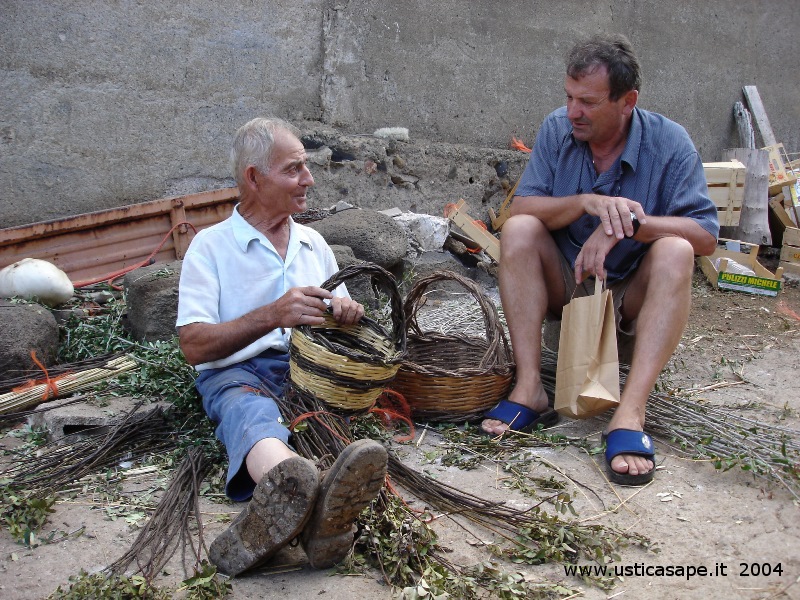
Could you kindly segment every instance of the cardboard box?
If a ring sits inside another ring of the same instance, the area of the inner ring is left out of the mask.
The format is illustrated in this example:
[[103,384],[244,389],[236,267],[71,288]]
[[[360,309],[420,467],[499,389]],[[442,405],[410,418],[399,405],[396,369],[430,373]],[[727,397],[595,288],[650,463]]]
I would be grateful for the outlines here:
[[783,268],[784,272],[794,275],[800,276],[800,228],[788,227],[784,231],[779,265]]
[[786,153],[783,144],[779,143],[764,148],[769,154],[769,165],[770,169],[769,178],[769,194],[773,195],[781,192],[782,188],[795,182],[797,177],[788,165],[790,164]]
[[[720,239],[716,251],[709,257],[699,257],[698,261],[707,278],[715,288],[732,290],[761,295],[776,296],[781,289],[782,282],[783,268],[779,267],[774,274],[760,264],[757,260],[759,246],[735,240]],[[754,271],[754,275],[741,274],[734,263]],[[719,266],[714,265],[719,258]]]
[[744,197],[744,188],[746,169],[744,164],[736,160],[725,162],[703,163],[704,170],[708,184],[709,196],[717,207],[720,226],[738,226]]

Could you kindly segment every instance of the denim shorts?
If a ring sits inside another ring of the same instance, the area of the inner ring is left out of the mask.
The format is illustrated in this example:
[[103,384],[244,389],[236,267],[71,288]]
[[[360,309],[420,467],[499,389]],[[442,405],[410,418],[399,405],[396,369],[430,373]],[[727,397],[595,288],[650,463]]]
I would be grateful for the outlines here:
[[268,350],[255,357],[226,367],[201,371],[194,384],[202,397],[204,409],[211,420],[217,425],[215,433],[227,450],[229,461],[226,483],[226,494],[235,501],[245,501],[251,497],[256,484],[250,477],[245,464],[246,457],[255,444],[262,439],[278,438],[288,446],[290,433],[271,394],[279,398],[283,393],[289,368],[289,353],[273,350]]

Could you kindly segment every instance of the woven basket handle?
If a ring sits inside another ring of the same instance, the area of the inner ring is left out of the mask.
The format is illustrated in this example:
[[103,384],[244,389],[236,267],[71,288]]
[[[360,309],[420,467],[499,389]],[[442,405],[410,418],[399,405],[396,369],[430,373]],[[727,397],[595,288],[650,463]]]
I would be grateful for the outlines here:
[[403,309],[402,300],[395,278],[390,272],[376,264],[364,261],[360,261],[352,264],[340,270],[319,286],[331,292],[341,284],[348,280],[361,275],[370,275],[373,286],[380,285],[389,295],[391,308],[392,338],[396,348],[404,353],[406,348],[406,321]]
[[486,351],[480,362],[480,368],[488,369],[497,364],[500,357],[498,350],[501,344],[505,351],[505,355],[510,361],[512,355],[507,337],[500,323],[498,312],[494,304],[483,292],[477,283],[454,272],[442,270],[417,279],[405,299],[404,306],[408,329],[413,333],[421,337],[425,335],[422,331],[417,320],[417,314],[424,302],[424,294],[431,284],[441,281],[454,281],[462,285],[473,297],[480,307],[483,316],[488,346]]

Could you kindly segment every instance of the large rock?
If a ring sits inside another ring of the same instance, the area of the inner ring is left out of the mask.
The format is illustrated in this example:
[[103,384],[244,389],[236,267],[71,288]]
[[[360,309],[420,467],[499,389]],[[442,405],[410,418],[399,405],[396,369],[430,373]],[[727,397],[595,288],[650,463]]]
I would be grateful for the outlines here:
[[39,370],[31,356],[31,351],[35,351],[37,359],[46,366],[53,364],[56,358],[59,340],[59,332],[55,317],[47,308],[37,304],[13,303],[0,299],[0,378],[5,379],[24,376]]
[[137,340],[146,341],[168,340],[176,335],[175,323],[177,318],[178,290],[182,261],[175,261],[167,263],[161,263],[140,268],[126,274],[124,281],[127,299],[127,308],[126,325]]
[[[385,289],[381,287],[377,290],[372,286],[371,277],[365,276],[357,276],[345,282],[345,284],[351,297],[362,304],[369,309],[377,309],[380,304],[381,299],[381,295],[385,296],[389,293]],[[342,269],[356,263],[364,262],[355,257],[352,249],[348,246],[332,245],[331,248],[333,251],[339,268]]]
[[[477,269],[467,266],[455,256],[448,252],[425,252],[415,258],[406,258],[403,262],[403,280],[402,285],[404,293],[408,292],[416,280],[438,271],[451,271],[470,279],[476,279]],[[443,281],[431,287],[431,291],[435,296],[444,293],[459,293],[464,292],[464,288],[456,282],[450,281]]]
[[441,251],[450,231],[450,220],[446,218],[408,212],[399,214],[393,218],[398,225],[403,228],[408,238],[409,248],[408,254],[432,251]]
[[356,258],[375,263],[388,269],[400,263],[406,254],[408,241],[405,232],[391,217],[370,209],[352,209],[336,213],[321,220],[308,225],[318,231],[330,245],[342,245],[351,247]]

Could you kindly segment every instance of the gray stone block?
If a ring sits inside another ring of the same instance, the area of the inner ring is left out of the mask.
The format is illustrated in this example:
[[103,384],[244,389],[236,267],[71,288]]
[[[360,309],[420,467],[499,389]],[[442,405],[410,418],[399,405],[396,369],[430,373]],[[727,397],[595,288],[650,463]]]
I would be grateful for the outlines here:
[[[62,399],[39,405],[39,409],[47,408],[48,410],[33,414],[29,419],[30,426],[37,428],[45,428],[48,442],[59,441],[69,443],[86,436],[107,431],[127,413],[131,411],[139,401],[128,397],[105,396],[102,404],[91,404],[85,401],[77,402],[70,398]],[[171,405],[165,402],[158,402],[140,408],[134,416],[135,420],[143,419],[159,408],[168,409]]]
[[137,340],[148,341],[167,340],[176,335],[176,327],[178,299],[178,290],[182,261],[175,261],[168,263],[161,263],[140,268],[126,274],[124,279],[127,301],[127,312],[126,325]]

